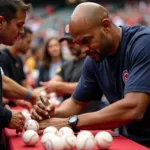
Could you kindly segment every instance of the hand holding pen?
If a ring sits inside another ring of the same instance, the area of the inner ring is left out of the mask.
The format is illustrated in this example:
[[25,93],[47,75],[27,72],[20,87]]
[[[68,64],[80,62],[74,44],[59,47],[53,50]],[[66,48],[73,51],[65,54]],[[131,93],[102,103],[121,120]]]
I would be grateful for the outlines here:
[[48,99],[43,96],[38,97],[40,98],[40,102],[38,101],[35,106],[34,104],[33,106],[31,118],[35,120],[40,121],[53,117],[54,117],[55,111],[55,106],[53,104],[49,103]]
[[[46,106],[46,104],[42,96],[40,94],[40,99],[42,103]],[[49,120],[51,118],[49,112],[48,115]]]

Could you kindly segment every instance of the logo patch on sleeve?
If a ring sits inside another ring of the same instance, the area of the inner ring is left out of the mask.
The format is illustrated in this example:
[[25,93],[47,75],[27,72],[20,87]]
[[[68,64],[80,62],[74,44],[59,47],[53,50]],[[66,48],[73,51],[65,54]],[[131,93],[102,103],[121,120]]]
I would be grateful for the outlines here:
[[126,84],[126,81],[129,75],[127,70],[124,70],[122,74],[122,76],[124,84]]

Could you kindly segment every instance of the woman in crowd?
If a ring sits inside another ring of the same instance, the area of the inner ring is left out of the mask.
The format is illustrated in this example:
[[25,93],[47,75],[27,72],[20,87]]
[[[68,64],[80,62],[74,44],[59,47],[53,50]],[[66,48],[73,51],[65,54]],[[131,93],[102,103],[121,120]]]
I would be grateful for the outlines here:
[[40,86],[40,81],[48,81],[56,74],[57,70],[65,61],[62,57],[61,46],[58,39],[54,37],[53,37],[49,39],[48,40],[46,43],[43,53],[43,57],[42,64],[39,69],[39,77],[37,82],[37,86]]

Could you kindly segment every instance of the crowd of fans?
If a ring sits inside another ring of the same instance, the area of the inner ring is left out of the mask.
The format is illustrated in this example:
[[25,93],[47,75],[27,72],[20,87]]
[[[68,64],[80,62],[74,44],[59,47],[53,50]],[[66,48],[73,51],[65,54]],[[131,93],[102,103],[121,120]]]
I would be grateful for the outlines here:
[[[64,34],[64,30],[67,23],[64,19],[64,15],[61,17],[61,10],[59,10],[60,14],[56,16],[57,12],[52,6],[48,5],[44,8],[32,8],[32,12],[27,16],[26,26],[30,28],[33,32],[33,36],[31,45],[29,49],[25,54],[21,55],[23,62],[23,67],[27,81],[28,87],[33,88],[41,87],[40,82],[43,81],[49,81],[57,72],[57,70],[61,65],[63,63],[74,58],[71,53],[68,47],[68,42],[64,41],[60,43],[59,40]],[[122,7],[116,7],[116,4],[103,4],[111,13],[111,17],[116,25],[129,25],[129,26],[142,24],[143,25],[150,26],[150,18],[149,20],[150,9],[149,4],[142,1],[138,2],[140,3],[134,2],[127,3]],[[0,50],[4,50],[7,46],[1,45]],[[67,13],[74,9],[70,7],[70,9]],[[68,20],[69,22],[69,17]]]

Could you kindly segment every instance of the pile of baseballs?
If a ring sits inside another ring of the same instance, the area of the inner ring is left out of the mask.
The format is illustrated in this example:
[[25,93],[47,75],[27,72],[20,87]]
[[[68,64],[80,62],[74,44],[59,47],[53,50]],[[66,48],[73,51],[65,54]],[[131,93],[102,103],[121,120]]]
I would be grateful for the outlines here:
[[[81,131],[75,137],[73,130],[68,127],[63,127],[58,130],[56,127],[50,126],[44,130],[41,140],[41,142],[43,146],[46,150],[75,150],[73,149],[82,150],[94,150],[95,147],[97,147],[102,150],[104,149],[108,149],[112,143],[113,139],[110,133],[103,131],[98,132],[95,136],[89,131],[85,130]],[[23,133],[22,138],[23,142],[28,146],[33,146],[37,144],[39,140],[39,136],[37,133],[39,129],[39,125],[37,121],[31,119],[31,115],[27,110],[23,110],[22,113],[26,119],[24,126],[24,128],[25,132]]]
[[22,138],[23,142],[28,146],[33,146],[37,144],[39,139],[39,134],[38,136],[37,132],[39,129],[39,125],[37,121],[36,120],[32,120],[31,118],[31,114],[26,110],[23,110],[22,113],[25,118],[25,122],[24,127],[25,132],[23,133]]
[[98,132],[95,136],[94,138],[93,134],[89,131],[85,130],[84,131],[80,131],[77,136],[75,136],[73,130],[68,127],[64,127],[57,130],[57,128],[56,128],[52,126],[48,127],[44,130],[43,135],[41,139],[41,142],[43,146],[46,150],[75,150],[73,149],[82,150],[95,150],[93,149],[97,146],[100,149],[108,149],[112,143],[113,139],[110,133],[109,133],[105,131]]

